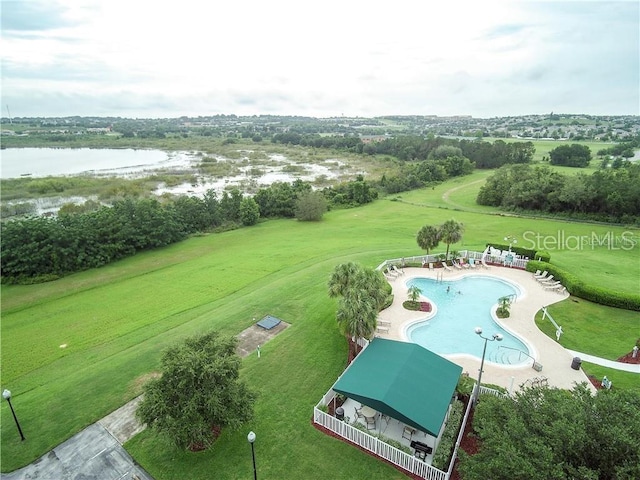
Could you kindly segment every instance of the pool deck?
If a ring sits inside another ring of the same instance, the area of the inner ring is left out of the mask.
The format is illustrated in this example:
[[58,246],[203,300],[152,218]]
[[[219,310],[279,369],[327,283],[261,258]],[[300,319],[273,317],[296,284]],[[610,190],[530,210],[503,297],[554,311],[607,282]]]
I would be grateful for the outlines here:
[[[569,297],[568,293],[561,294],[557,292],[546,290],[538,283],[530,272],[506,267],[491,266],[487,268],[478,267],[472,270],[456,270],[450,271],[440,268],[431,270],[427,268],[405,268],[404,273],[389,282],[392,287],[394,296],[393,304],[379,314],[378,320],[389,326],[387,331],[381,330],[376,333],[378,337],[404,341],[408,341],[404,333],[406,328],[414,322],[425,319],[428,313],[408,310],[401,306],[408,297],[406,282],[412,278],[419,277],[435,279],[439,277],[445,281],[452,281],[467,276],[478,275],[494,277],[510,281],[520,288],[521,294],[511,306],[509,319],[499,320],[502,327],[515,334],[527,344],[532,355],[542,367],[541,371],[533,370],[533,359],[521,366],[499,365],[485,361],[482,379],[482,384],[494,384],[502,386],[512,392],[519,390],[521,386],[538,378],[544,377],[549,386],[570,389],[577,383],[586,382],[591,389],[595,390],[582,369],[576,370],[571,368],[573,355],[560,344],[543,333],[535,325],[535,315],[543,307],[563,300]],[[446,358],[461,366],[473,378],[477,378],[481,360],[470,355],[447,355]],[[484,332],[486,336],[492,332]]]

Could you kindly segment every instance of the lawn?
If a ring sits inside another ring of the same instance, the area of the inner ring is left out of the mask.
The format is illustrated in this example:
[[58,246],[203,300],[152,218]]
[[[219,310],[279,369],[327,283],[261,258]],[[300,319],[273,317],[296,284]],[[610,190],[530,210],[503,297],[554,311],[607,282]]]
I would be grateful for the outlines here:
[[[362,208],[329,212],[320,223],[303,223],[292,220],[275,220],[231,232],[198,236],[163,249],[145,253],[96,270],[84,272],[47,284],[27,286],[2,286],[2,365],[3,387],[12,390],[14,404],[27,440],[19,443],[6,401],[2,403],[2,471],[10,471],[31,461],[139,394],[142,377],[157,370],[162,350],[184,336],[213,329],[235,336],[267,312],[291,323],[291,327],[262,347],[262,358],[250,357],[243,361],[242,376],[260,392],[255,419],[240,432],[225,432],[212,450],[198,454],[178,452],[147,432],[136,436],[126,447],[156,479],[196,478],[248,478],[251,474],[250,453],[245,434],[250,430],[257,432],[256,452],[261,478],[406,478],[391,467],[316,431],[311,425],[312,408],[345,367],[347,347],[335,324],[336,301],[326,297],[326,282],[331,271],[339,262],[356,261],[373,268],[385,259],[420,254],[414,235],[424,224],[439,224],[452,217],[465,224],[464,240],[453,247],[483,249],[486,242],[500,242],[506,233],[519,235],[526,230],[551,233],[562,227],[576,236],[592,230],[595,226],[434,208],[423,205],[437,203],[440,193],[462,184],[453,184],[403,194],[403,202],[383,200]],[[640,273],[636,250],[584,251],[578,274],[591,282],[610,285],[616,279],[621,289],[635,291]],[[572,264],[568,250],[552,251],[552,259]],[[607,269],[598,268],[603,258],[607,260]]]

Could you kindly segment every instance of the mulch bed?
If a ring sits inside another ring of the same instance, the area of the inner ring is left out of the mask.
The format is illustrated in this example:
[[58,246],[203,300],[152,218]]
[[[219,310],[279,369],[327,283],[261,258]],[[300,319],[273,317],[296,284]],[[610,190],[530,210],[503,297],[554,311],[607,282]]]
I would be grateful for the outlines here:
[[420,311],[426,312],[430,312],[432,309],[432,307],[430,303],[428,302],[420,302]]
[[432,305],[428,302],[413,302],[409,300],[408,300],[404,302],[403,303],[403,307],[409,310],[427,312],[431,312],[432,310]]
[[633,351],[632,351],[616,360],[619,362],[631,364],[640,364],[640,351],[638,351],[635,358],[633,356]]

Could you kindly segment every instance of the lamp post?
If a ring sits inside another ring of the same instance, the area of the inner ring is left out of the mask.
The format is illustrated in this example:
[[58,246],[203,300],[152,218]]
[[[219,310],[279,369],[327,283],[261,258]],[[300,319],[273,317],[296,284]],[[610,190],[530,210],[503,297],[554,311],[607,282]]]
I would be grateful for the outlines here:
[[251,445],[252,456],[253,464],[254,480],[257,480],[257,474],[255,456],[254,447],[254,443],[256,439],[256,434],[252,431],[251,430],[247,436],[248,441]]
[[486,337],[482,336],[482,327],[475,327],[475,333],[480,336],[480,338],[484,339],[484,345],[481,362],[478,379],[477,385],[474,396],[473,401],[474,406],[477,404],[478,400],[484,363],[487,345],[487,341],[502,341],[503,337],[501,334],[493,334],[492,337]]
[[5,389],[2,394],[3,398],[6,399],[9,404],[12,414],[21,437],[21,441],[24,441],[25,439],[16,415],[12,405],[11,402],[11,392],[7,389]]

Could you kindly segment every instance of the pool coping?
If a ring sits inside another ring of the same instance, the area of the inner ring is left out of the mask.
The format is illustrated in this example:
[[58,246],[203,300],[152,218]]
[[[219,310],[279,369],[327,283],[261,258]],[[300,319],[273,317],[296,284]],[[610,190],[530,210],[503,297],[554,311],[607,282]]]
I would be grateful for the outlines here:
[[[571,366],[573,355],[561,345],[562,339],[558,342],[550,338],[538,329],[535,323],[535,315],[542,307],[567,299],[570,294],[546,290],[535,279],[531,273],[523,270],[498,266],[491,266],[487,269],[447,271],[441,268],[433,269],[413,267],[404,268],[404,273],[396,278],[388,280],[392,288],[394,299],[392,305],[380,313],[378,319],[385,322],[389,325],[388,331],[377,332],[375,336],[408,342],[405,329],[410,325],[428,318],[424,312],[406,310],[402,305],[408,298],[406,283],[410,279],[418,277],[429,278],[451,281],[460,279],[466,276],[483,276],[494,277],[515,284],[522,293],[511,306],[511,316],[504,320],[494,318],[503,328],[524,341],[538,364],[542,365],[542,371],[533,370],[532,362],[520,365],[505,365],[484,361],[483,382],[502,386],[512,392],[536,378],[545,377],[548,385],[566,389],[570,389],[577,383],[585,382],[594,392],[595,389],[582,369],[574,370]],[[481,360],[469,354],[457,354],[443,356],[461,366],[466,373],[475,378],[479,370]]]

